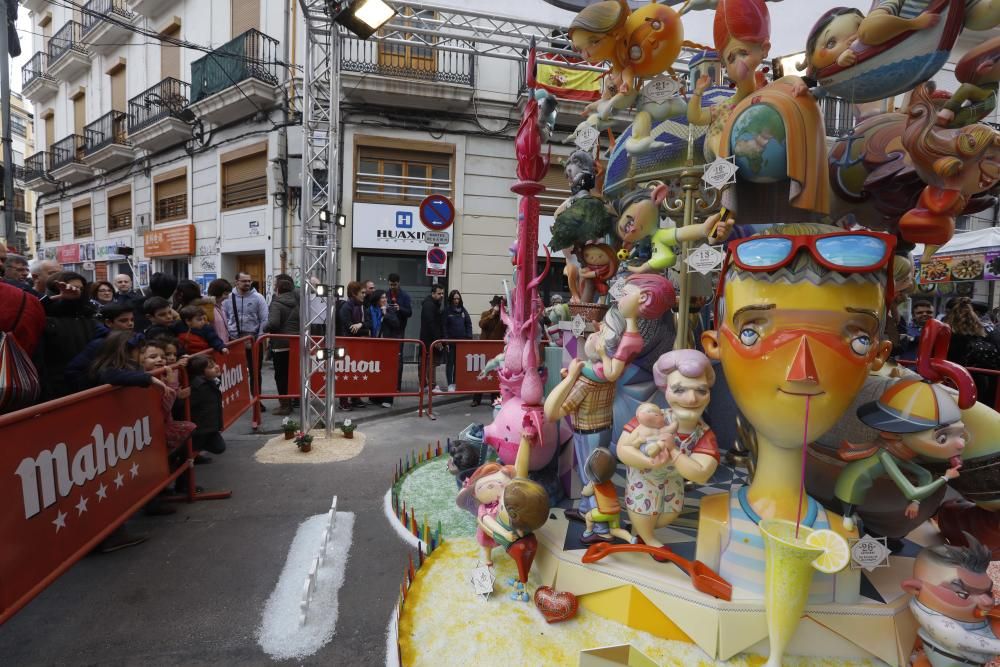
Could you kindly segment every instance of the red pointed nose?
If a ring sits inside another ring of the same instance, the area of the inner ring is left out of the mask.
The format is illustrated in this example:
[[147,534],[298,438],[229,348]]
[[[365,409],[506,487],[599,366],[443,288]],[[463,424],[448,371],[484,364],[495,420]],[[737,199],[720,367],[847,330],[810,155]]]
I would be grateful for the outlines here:
[[804,337],[801,340],[786,377],[787,381],[791,382],[810,383],[815,384],[819,382],[818,374],[808,342],[808,338]]

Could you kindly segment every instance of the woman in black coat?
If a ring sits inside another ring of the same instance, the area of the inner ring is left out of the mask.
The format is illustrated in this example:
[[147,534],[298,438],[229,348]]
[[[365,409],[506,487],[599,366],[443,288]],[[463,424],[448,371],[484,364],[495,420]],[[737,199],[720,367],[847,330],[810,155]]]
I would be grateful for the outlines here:
[[[472,321],[470,315],[464,306],[461,294],[458,290],[452,290],[449,294],[444,313],[444,332],[447,339],[468,340],[473,339]],[[446,375],[449,392],[454,392],[456,388],[455,382],[456,370],[457,346],[450,343],[446,366]]]
[[[353,280],[347,287],[347,298],[340,306],[337,313],[337,335],[348,337],[370,337],[372,333],[371,313],[364,303],[365,291],[364,284]],[[355,407],[365,407],[365,403],[358,398],[349,399],[342,396],[339,401],[341,410],[348,411]]]

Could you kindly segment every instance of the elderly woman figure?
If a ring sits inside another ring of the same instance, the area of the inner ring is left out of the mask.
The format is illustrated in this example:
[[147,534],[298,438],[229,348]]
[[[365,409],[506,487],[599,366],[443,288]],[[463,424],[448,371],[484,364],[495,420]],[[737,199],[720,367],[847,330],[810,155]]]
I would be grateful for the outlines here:
[[651,457],[639,450],[646,440],[635,433],[636,421],[628,424],[617,446],[617,456],[627,467],[627,480],[625,506],[635,534],[648,545],[663,546],[653,532],[672,523],[683,509],[685,480],[703,484],[714,474],[720,460],[715,435],[702,419],[702,414],[710,401],[710,390],[715,381],[715,375],[709,359],[701,351],[683,349],[669,352],[658,358],[653,370],[656,386],[663,390],[669,407],[664,411],[666,426],[662,429],[657,453]]

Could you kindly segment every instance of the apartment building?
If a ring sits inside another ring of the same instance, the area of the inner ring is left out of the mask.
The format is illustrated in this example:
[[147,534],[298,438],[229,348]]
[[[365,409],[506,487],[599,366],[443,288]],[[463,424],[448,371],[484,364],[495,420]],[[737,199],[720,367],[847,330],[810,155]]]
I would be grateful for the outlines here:
[[33,218],[35,193],[25,188],[24,179],[24,166],[26,157],[34,153],[34,139],[33,116],[31,109],[20,94],[12,91],[10,100],[11,106],[11,130],[14,183],[14,196],[13,205],[15,224],[15,238],[8,239],[3,236],[6,232],[3,222],[0,222],[0,241],[29,256],[33,256],[34,249]]
[[31,12],[33,54],[22,70],[22,94],[33,103],[37,150],[25,159],[25,183],[38,194],[35,219],[38,253],[96,280],[135,269],[139,285],[154,271],[164,271],[203,283],[244,269],[261,281],[288,267],[293,185],[287,179],[300,168],[288,166],[288,126],[292,124],[291,82],[296,55],[288,46],[295,1],[271,2],[260,0],[32,0],[23,3]]

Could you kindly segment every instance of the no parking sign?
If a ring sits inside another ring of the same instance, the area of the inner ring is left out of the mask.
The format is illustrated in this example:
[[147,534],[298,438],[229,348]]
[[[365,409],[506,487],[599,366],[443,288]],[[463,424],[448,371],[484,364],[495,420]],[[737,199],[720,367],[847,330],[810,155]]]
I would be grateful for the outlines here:
[[435,246],[427,250],[426,257],[426,275],[433,277],[443,277],[447,275],[447,252],[442,248]]

